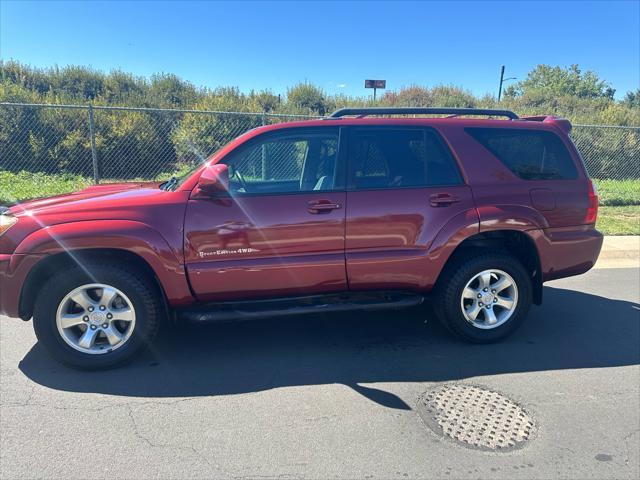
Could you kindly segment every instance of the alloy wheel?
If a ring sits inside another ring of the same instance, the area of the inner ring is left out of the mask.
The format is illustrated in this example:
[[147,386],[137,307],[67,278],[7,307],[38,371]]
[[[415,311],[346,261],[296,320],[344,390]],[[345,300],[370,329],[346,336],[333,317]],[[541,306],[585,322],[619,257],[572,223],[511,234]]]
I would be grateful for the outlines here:
[[476,328],[485,329],[491,329],[496,328],[508,321],[516,309],[518,301],[518,290],[515,280],[507,273],[498,269],[489,269],[476,274],[467,283],[462,291],[460,303],[463,315],[467,321]]
[[96,283],[81,286],[68,293],[59,304],[56,314],[56,325],[63,340],[74,349],[87,354],[105,354],[123,346],[130,339],[135,327],[136,317],[135,310],[131,301],[123,292],[113,286]]

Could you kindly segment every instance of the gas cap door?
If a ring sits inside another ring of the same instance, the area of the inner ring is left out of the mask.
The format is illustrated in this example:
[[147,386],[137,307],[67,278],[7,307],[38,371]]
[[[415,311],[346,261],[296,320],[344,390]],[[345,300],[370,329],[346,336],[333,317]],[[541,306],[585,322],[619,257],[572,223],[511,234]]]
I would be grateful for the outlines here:
[[556,203],[554,194],[551,189],[543,188],[530,189],[530,195],[532,206],[536,209],[540,211],[550,211],[556,209]]

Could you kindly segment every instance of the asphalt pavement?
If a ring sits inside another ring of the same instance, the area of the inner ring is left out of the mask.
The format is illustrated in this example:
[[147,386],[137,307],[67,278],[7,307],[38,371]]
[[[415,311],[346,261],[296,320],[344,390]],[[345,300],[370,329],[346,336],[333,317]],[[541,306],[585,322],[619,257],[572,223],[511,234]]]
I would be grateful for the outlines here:
[[[423,308],[374,314],[319,315],[203,327],[190,327],[165,331],[154,349],[123,369],[92,373],[70,370],[53,362],[36,342],[31,323],[0,317],[0,478],[26,478],[323,478],[505,478],[639,479],[640,473],[640,268],[598,268],[582,276],[551,282],[544,287],[545,305],[533,308],[524,326],[502,343],[482,346],[465,344],[450,336]],[[522,448],[504,453],[468,449],[427,428],[417,410],[422,394],[442,384],[474,385],[498,392],[519,404],[535,421],[535,432]]]

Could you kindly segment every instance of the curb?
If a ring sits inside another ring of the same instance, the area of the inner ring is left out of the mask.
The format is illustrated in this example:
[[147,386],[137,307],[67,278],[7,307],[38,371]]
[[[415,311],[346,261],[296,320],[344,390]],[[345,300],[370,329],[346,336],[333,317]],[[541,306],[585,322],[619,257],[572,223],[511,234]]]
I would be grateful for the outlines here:
[[602,248],[597,262],[594,268],[640,268],[640,236],[605,236]]

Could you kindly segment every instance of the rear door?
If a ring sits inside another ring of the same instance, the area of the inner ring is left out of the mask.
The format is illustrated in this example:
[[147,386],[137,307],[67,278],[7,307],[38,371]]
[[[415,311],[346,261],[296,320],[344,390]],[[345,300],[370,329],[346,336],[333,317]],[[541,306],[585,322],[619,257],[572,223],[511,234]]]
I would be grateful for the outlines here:
[[373,127],[352,127],[348,132],[348,153],[346,247],[347,274],[350,289],[405,289],[420,290],[430,284],[439,272],[431,272],[426,256],[428,249],[438,232],[457,215],[468,213],[476,216],[474,204],[470,189],[464,182],[451,152],[434,129],[422,127]]
[[339,128],[326,127],[317,129],[290,128],[264,134],[239,147],[220,161],[229,166],[230,186],[228,197],[212,199],[193,199],[189,201],[185,222],[185,254],[190,283],[199,300],[214,300],[282,295],[299,295],[346,290],[344,253],[345,207],[344,175],[338,167]]

